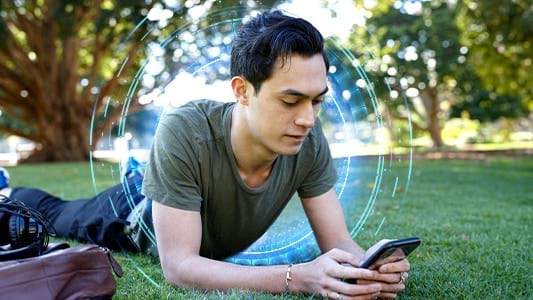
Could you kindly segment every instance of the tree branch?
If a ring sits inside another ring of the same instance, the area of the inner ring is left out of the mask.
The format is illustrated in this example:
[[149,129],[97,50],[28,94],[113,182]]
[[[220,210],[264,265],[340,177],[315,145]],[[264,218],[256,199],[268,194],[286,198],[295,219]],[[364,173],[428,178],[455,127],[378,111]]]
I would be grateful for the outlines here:
[[13,20],[13,24],[26,34],[26,40],[29,46],[36,54],[38,58],[42,58],[41,54],[43,49],[42,44],[43,36],[40,28],[43,27],[41,22],[39,22],[39,19],[34,16],[34,21],[30,22],[25,15],[20,14],[17,9],[14,9],[16,18]]
[[393,112],[391,109],[391,114],[395,120],[396,119],[410,121],[410,123],[414,129],[421,131],[426,131],[429,129],[415,122],[407,116],[403,116]]
[[28,78],[24,78],[29,81],[24,86],[35,86],[38,90],[38,82],[30,78],[39,78],[41,77],[37,69],[35,64],[30,60],[24,50],[16,41],[11,31],[7,29],[8,35],[5,41],[7,47],[1,48],[0,47],[0,51],[4,52],[18,68],[25,69],[31,76]]
[[[41,99],[35,84],[29,83],[22,77],[18,74],[1,64],[0,65],[0,77],[4,77],[5,79],[0,81],[0,86],[4,88],[5,90],[10,91],[10,95],[15,98],[20,98],[20,90],[26,89],[30,95],[35,98],[31,104],[26,101],[24,101],[29,109],[34,112],[39,111],[44,111],[44,104],[42,99]],[[18,90],[10,88],[8,84],[5,83],[8,80],[16,83],[20,89]]]
[[[107,132],[112,126],[116,124],[116,122],[122,115],[122,109],[116,107],[111,114],[107,116],[107,117],[101,124],[97,125],[95,130],[93,132],[93,147],[101,136],[101,134]],[[133,113],[141,110],[144,106],[138,102],[138,97],[134,97],[132,100],[128,109],[128,113]]]
[[9,78],[12,82],[17,82],[19,86],[33,93],[35,93],[35,86],[30,83],[28,83],[24,77],[10,69],[10,68],[0,63],[0,77]]
[[0,106],[3,110],[4,113],[10,117],[19,121],[27,126],[31,127],[31,125],[35,123],[35,117],[29,115],[24,112],[19,111],[17,106],[10,105],[6,105],[6,103],[2,103]]
[[112,77],[106,83],[102,88],[100,92],[99,96],[97,100],[97,107],[96,111],[99,113],[104,105],[102,99],[109,95],[118,85],[119,81],[133,64],[135,60],[133,57],[139,46],[138,42],[131,45],[131,46],[126,57],[127,61],[125,63],[118,65]]
[[[419,118],[420,120],[425,121],[427,120],[427,117],[423,115],[423,113],[418,110],[417,111],[416,105],[411,101],[413,100],[409,100],[408,102],[408,106],[410,104],[412,108],[411,112]],[[406,107],[406,109],[410,109],[410,107]]]
[[76,98],[76,87],[79,80],[78,68],[79,56],[79,38],[76,36],[66,36],[62,41],[63,49],[61,62],[59,68],[59,79],[57,82],[59,95],[57,105],[62,109],[63,106],[69,105],[79,99]]
[[25,100],[27,99],[22,98],[16,88],[15,90],[4,81],[0,79],[0,90],[4,92],[8,97],[0,98],[0,104],[5,104],[10,106],[17,107],[29,113],[35,111],[32,105]]
[[97,0],[93,3],[86,6],[80,5],[79,4],[80,9],[75,10],[76,16],[76,20],[78,20],[79,21],[75,23],[78,25],[75,30],[77,30],[74,32],[76,32],[80,29],[81,25],[86,23],[90,21],[91,19],[91,12],[99,11],[100,9],[101,0]]
[[97,75],[101,65],[101,59],[103,52],[103,47],[101,39],[100,32],[95,32],[93,56],[93,63],[89,72],[88,85],[84,87],[80,97],[80,102],[85,104],[86,103],[90,103],[90,91],[96,84]]
[[18,136],[29,140],[36,141],[35,136],[32,135],[24,132],[20,130],[10,127],[4,124],[0,124],[0,131],[2,131],[8,133],[8,134]]

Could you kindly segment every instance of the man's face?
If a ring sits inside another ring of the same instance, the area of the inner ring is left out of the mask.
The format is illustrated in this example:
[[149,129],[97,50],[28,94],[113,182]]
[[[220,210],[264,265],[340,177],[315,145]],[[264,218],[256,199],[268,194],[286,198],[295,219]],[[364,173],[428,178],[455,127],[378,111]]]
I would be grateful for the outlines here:
[[327,89],[327,80],[325,63],[321,53],[310,57],[304,57],[297,55],[291,56],[282,68],[280,60],[275,65],[271,77],[264,81],[258,93],[254,95],[253,88],[249,89],[248,124],[254,142],[262,146],[273,154],[292,155],[298,153],[305,138],[314,124],[322,102]]

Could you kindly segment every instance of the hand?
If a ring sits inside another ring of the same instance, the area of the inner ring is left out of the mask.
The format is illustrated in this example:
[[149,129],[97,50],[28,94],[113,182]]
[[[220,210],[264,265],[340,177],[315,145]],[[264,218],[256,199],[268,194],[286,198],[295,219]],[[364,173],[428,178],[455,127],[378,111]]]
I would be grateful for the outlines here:
[[402,260],[381,265],[378,269],[379,273],[375,280],[358,280],[357,283],[363,285],[374,284],[378,283],[381,287],[381,291],[379,295],[380,298],[385,298],[387,299],[396,298],[398,294],[402,292],[405,288],[406,281],[408,277],[408,272],[410,269],[410,265],[406,258]]
[[[353,254],[337,249],[333,249],[310,262],[293,266],[292,271],[292,284],[295,291],[316,294],[332,299],[376,299],[381,290],[381,283],[371,283],[371,281],[377,281],[379,273],[376,271],[352,267],[357,264],[358,259]],[[367,280],[369,283],[364,285],[352,284],[343,281],[343,279]]]

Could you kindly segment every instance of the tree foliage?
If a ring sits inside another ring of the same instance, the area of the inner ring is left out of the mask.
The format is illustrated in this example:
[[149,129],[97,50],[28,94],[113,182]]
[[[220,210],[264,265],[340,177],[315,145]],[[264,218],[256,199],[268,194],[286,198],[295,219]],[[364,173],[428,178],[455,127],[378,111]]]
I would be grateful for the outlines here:
[[[367,21],[367,28],[360,28],[351,43],[355,52],[359,52],[362,60],[367,64],[367,71],[373,74],[375,78],[384,78],[393,91],[389,94],[388,89],[381,88],[381,98],[390,99],[388,108],[395,119],[407,119],[407,109],[413,113],[412,123],[415,130],[429,132],[435,147],[442,147],[441,126],[447,116],[442,109],[443,103],[455,100],[452,92],[457,84],[455,76],[463,71],[466,59],[461,52],[461,45],[459,41],[459,30],[454,22],[455,8],[444,1],[418,2],[418,7],[408,7],[415,2],[409,1],[390,1],[386,7],[382,3],[371,10],[371,16]],[[408,108],[401,99],[401,94],[406,96]]]
[[[91,149],[102,135],[110,129],[124,113],[121,106],[125,99],[131,100],[130,111],[139,108],[137,97],[168,85],[185,66],[208,79],[226,77],[227,70],[214,64],[212,68],[198,68],[215,60],[213,47],[227,53],[227,37],[234,34],[235,26],[231,23],[259,5],[252,1],[199,1],[176,2],[172,8],[165,5],[169,1],[127,0],[16,0],[0,2],[0,131],[29,139],[37,143],[41,150],[34,156],[34,160],[87,160]],[[407,118],[407,109],[411,110],[414,128],[421,132],[428,132],[436,146],[441,146],[440,128],[448,116],[446,108],[451,105],[452,117],[467,111],[473,119],[494,120],[501,116],[516,117],[526,115],[532,108],[532,86],[528,77],[532,72],[532,9],[526,0],[507,2],[466,0],[460,1],[386,1],[376,1],[372,8],[367,8],[367,26],[354,28],[350,46],[373,78],[384,78],[393,91],[386,88],[376,89],[389,105],[386,109],[397,119]],[[167,67],[163,70],[151,71],[132,92],[128,90],[134,77],[143,71],[143,64],[148,56]],[[147,14],[154,8],[170,8],[174,14],[168,22],[147,20]],[[194,18],[189,14],[192,6],[203,6],[205,18]],[[261,1],[266,8],[278,1]],[[356,0],[356,5],[363,6],[366,1]],[[210,22],[229,25],[213,27]],[[407,108],[401,96],[406,94]],[[241,11],[234,10],[237,6],[246,8]]]
[[[367,70],[377,78],[384,78],[393,91],[389,96],[386,88],[381,89],[381,99],[390,99],[388,108],[395,119],[407,119],[407,109],[402,101],[395,100],[396,95],[406,95],[408,109],[412,114],[412,124],[415,130],[429,132],[435,146],[441,146],[443,142],[440,136],[441,126],[450,117],[458,117],[467,113],[471,118],[483,121],[494,121],[501,117],[514,118],[525,116],[533,107],[531,99],[532,84],[528,84],[528,75],[533,72],[531,65],[533,56],[531,52],[532,40],[532,7],[524,1],[503,2],[466,0],[458,1],[379,1],[375,7],[369,9],[370,13],[366,27],[358,27],[351,43],[351,47],[367,65]],[[363,1],[355,1],[362,7]]]
[[[129,113],[139,108],[138,97],[161,84],[167,83],[183,65],[199,59],[197,51],[189,51],[195,42],[199,48],[217,32],[207,32],[199,40],[181,41],[172,32],[195,31],[199,26],[189,13],[192,7],[201,7],[206,15],[211,10],[220,10],[241,4],[240,1],[191,1],[174,3],[172,7],[166,6],[165,1],[130,0],[49,0],[31,1],[17,0],[12,2],[0,1],[0,71],[0,131],[23,137],[35,142],[41,149],[33,156],[33,160],[52,161],[85,160],[96,143],[113,126],[126,118],[122,104],[127,101]],[[151,55],[159,59],[152,51],[162,52],[163,63],[173,64],[171,72],[162,74],[150,85],[144,81],[138,86],[131,86],[135,75],[142,78],[147,56]],[[170,11],[170,20],[146,18],[153,8]],[[177,55],[171,55],[182,46],[183,50],[176,61]],[[164,40],[170,41],[165,47],[160,46]],[[275,1],[267,1],[268,6]]]
[[487,88],[501,95],[512,95],[520,97],[523,101],[533,105],[533,86],[531,82],[531,75],[533,71],[533,6],[529,0],[502,1],[490,1],[464,0],[459,2],[458,17],[456,22],[461,30],[461,42],[470,49],[469,60],[474,66],[476,72],[480,77]]
[[455,92],[458,98],[451,106],[450,113],[450,117],[460,118],[465,117],[483,122],[494,122],[501,118],[515,119],[528,116],[529,110],[527,102],[517,95],[500,94],[484,85],[483,82],[476,72],[473,64],[468,64],[464,72],[455,77],[458,83]]
[[[1,2],[0,27],[0,38],[3,42],[0,46],[0,105],[3,115],[0,125],[0,130],[35,141],[41,147],[34,160],[87,160],[89,153],[89,142],[91,138],[98,139],[97,133],[109,128],[120,114],[120,109],[113,109],[117,102],[108,106],[104,100],[119,86],[125,84],[124,80],[130,73],[136,62],[133,58],[123,63],[121,58],[138,55],[139,41],[132,38],[129,43],[121,44],[122,40],[147,13],[148,5],[143,1],[77,1],[59,0]],[[97,124],[93,137],[89,137],[89,130],[93,109],[101,115],[106,107],[113,116]]]

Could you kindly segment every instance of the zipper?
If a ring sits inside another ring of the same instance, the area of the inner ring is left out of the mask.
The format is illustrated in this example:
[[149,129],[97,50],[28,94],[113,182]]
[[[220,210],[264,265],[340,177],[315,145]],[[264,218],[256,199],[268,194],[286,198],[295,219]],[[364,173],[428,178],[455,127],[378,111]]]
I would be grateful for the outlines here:
[[105,253],[116,276],[121,277],[123,276],[123,270],[120,265],[112,255],[109,249],[105,247],[99,246],[100,249]]

